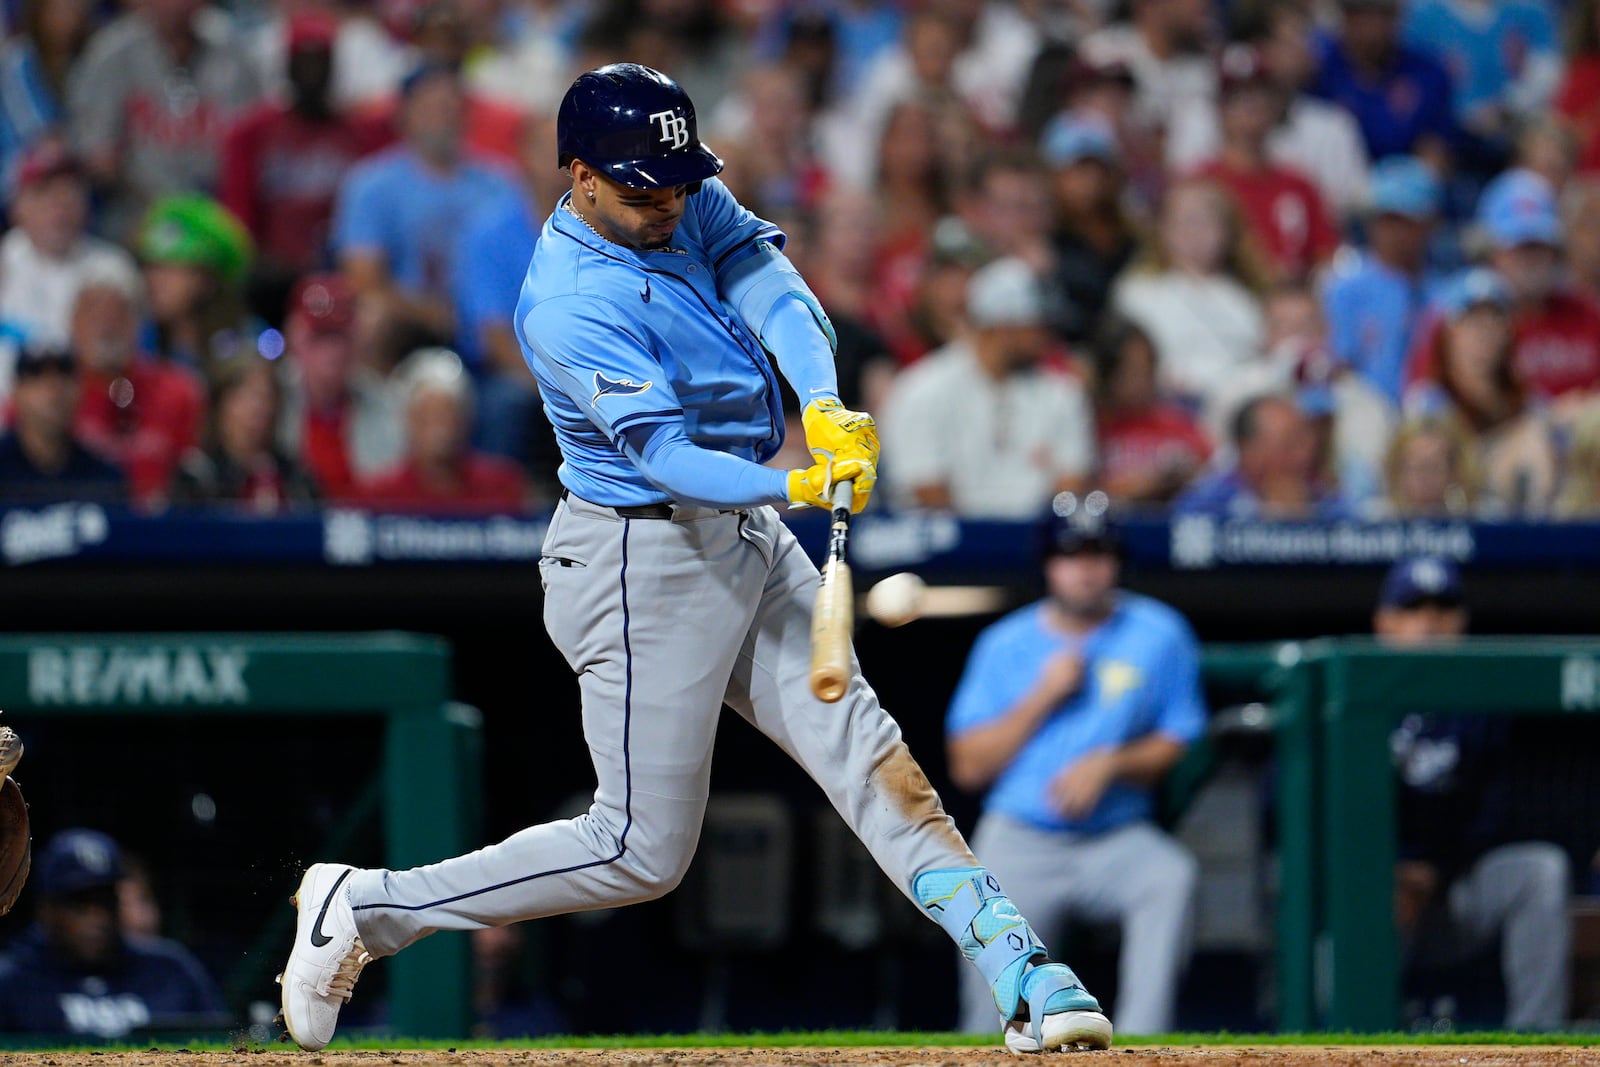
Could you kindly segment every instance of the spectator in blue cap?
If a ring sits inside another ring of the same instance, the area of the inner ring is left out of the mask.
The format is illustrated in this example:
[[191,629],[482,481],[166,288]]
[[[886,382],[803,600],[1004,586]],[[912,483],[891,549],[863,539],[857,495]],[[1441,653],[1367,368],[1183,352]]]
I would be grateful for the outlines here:
[[58,833],[35,858],[31,886],[36,902],[36,921],[0,957],[0,1033],[71,1034],[80,1040],[121,1039],[133,1033],[187,1027],[198,1030],[223,1028],[231,1022],[216,988],[193,955],[173,941],[125,935],[118,916],[117,887],[125,866],[117,843],[104,833],[88,829],[71,829]]
[[1445,415],[1458,421],[1473,438],[1473,465],[1482,472],[1484,493],[1481,505],[1492,514],[1541,514],[1548,505],[1555,488],[1557,460],[1547,416],[1515,374],[1512,315],[1514,295],[1509,283],[1494,271],[1479,267],[1455,279],[1440,298],[1441,323],[1431,334],[1426,375],[1406,389],[1404,405],[1408,416]]
[[[1571,888],[1569,855],[1547,842],[1520,840],[1509,824],[1505,794],[1512,787],[1505,772],[1506,722],[1479,715],[1422,716],[1405,715],[1390,740],[1400,779],[1399,862],[1396,867],[1395,916],[1409,965],[1438,969],[1456,967],[1498,946],[1506,994],[1505,1027],[1516,1030],[1555,1030],[1566,1023],[1571,932],[1568,910]],[[1460,640],[1468,625],[1464,583],[1455,562],[1440,556],[1419,556],[1398,561],[1385,576],[1373,622],[1378,639],[1394,647],[1413,648]]]
[[1401,400],[1407,356],[1433,291],[1439,283],[1427,273],[1428,247],[1440,204],[1440,184],[1431,169],[1415,156],[1396,156],[1382,161],[1373,169],[1367,223],[1368,249],[1356,256],[1340,256],[1322,294],[1329,330],[1329,343],[1335,354],[1397,406]]
[[1041,153],[1049,169],[1055,221],[1054,235],[1056,289],[1061,298],[1052,312],[1052,326],[1068,340],[1077,342],[1089,339],[1110,302],[1111,285],[1136,252],[1137,241],[1122,204],[1123,175],[1118,145],[1113,131],[1100,120],[1064,112],[1047,124],[1040,141]]
[[[1562,226],[1555,194],[1546,179],[1528,169],[1510,170],[1489,184],[1480,198],[1476,221],[1488,246],[1488,262],[1507,282],[1513,304],[1514,352],[1513,369],[1516,380],[1531,396],[1556,402],[1562,409],[1577,406],[1600,390],[1600,307],[1571,289],[1562,276]],[[1423,375],[1430,369],[1425,358],[1415,369]]]

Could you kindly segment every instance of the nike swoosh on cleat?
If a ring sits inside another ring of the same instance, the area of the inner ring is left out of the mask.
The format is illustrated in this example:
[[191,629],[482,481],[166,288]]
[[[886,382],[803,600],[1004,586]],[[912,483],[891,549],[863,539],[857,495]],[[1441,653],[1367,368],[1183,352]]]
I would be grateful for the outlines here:
[[317,917],[310,939],[312,946],[319,948],[323,947],[331,942],[332,938],[322,933],[322,925],[332,899],[351,872],[348,868],[339,877],[325,899]]

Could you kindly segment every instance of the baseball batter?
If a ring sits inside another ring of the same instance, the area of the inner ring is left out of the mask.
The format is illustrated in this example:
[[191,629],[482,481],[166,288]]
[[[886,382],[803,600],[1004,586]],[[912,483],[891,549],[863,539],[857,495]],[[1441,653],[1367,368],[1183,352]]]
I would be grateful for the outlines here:
[[[851,480],[858,511],[872,492],[879,445],[871,416],[843,409],[837,397],[830,323],[782,251],[785,235],[741,207],[717,178],[723,162],[699,142],[693,103],[675,82],[650,68],[620,63],[584,73],[569,88],[558,113],[559,161],[573,184],[545,224],[522,291],[515,326],[562,449],[562,493],[540,559],[547,631],[579,677],[584,731],[598,779],[593,806],[579,818],[535,826],[471,854],[403,872],[313,864],[299,883],[297,936],[281,981],[284,1020],[291,1036],[307,1050],[326,1045],[363,966],[439,929],[464,930],[657,898],[678,885],[693,856],[708,795],[711,752],[721,706],[733,707],[808,771],[897,885],[949,933],[991,987],[1008,1047],[1015,1051],[1109,1046],[1113,1027],[1070,969],[1052,960],[991,873],[978,864],[858,668],[841,702],[823,704],[809,691],[809,624],[819,574],[780,521],[775,506],[825,506],[834,481]],[[783,442],[778,372],[806,403],[802,419],[815,466],[786,472],[763,467]]]

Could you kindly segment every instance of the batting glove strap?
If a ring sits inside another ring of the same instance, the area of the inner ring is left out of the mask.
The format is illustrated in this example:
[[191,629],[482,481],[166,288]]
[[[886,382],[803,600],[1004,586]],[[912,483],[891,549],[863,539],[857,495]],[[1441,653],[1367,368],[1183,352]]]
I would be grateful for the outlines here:
[[829,398],[822,398],[809,403],[802,412],[802,421],[808,447],[814,454],[825,453],[838,459],[859,458],[875,466],[880,456],[880,445],[874,418],[870,414],[844,408],[839,401]]

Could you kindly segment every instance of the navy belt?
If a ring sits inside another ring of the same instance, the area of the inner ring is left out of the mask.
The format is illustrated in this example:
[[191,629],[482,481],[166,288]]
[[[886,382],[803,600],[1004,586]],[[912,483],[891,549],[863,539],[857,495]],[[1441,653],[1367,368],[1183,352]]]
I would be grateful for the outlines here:
[[[674,516],[674,507],[669,502],[643,505],[610,507],[606,508],[622,518],[633,519],[672,520]],[[562,488],[561,500],[566,500],[571,495],[569,490]],[[592,505],[598,507],[607,507],[603,505]]]

